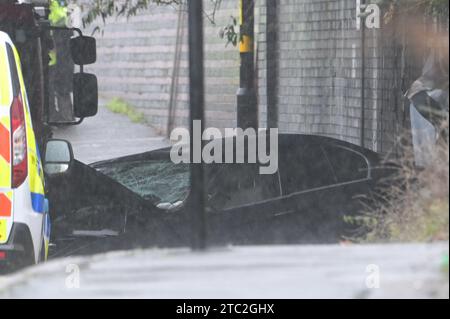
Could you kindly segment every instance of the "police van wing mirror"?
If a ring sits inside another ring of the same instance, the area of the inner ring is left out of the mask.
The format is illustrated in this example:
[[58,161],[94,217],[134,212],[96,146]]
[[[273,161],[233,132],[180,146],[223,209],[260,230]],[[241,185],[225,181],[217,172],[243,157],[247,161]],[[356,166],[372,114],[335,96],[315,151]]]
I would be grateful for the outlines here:
[[67,172],[70,168],[74,159],[73,151],[70,143],[64,140],[59,140],[53,139],[46,142],[45,155],[44,170],[46,174],[50,176],[55,175],[63,174]]
[[87,73],[78,73],[74,74],[73,85],[73,97],[74,115],[79,118],[92,117],[96,115],[98,110],[98,87],[97,78],[95,75]]
[[97,58],[96,49],[96,39],[92,37],[84,36],[78,36],[70,40],[70,44],[72,59],[75,64],[80,65],[87,65],[95,63]]

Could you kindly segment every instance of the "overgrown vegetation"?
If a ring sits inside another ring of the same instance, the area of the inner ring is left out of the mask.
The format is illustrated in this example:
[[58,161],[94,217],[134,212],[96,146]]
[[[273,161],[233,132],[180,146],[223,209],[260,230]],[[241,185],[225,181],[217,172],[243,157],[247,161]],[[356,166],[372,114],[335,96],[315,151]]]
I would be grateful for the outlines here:
[[120,114],[128,116],[130,120],[134,123],[144,123],[145,121],[145,117],[143,113],[136,110],[136,108],[120,98],[114,98],[107,103],[106,106],[109,110],[117,114]]
[[[355,240],[365,242],[416,242],[449,240],[449,146],[448,141],[440,141],[429,155],[429,164],[424,168],[415,169],[412,151],[406,150],[398,168],[398,173],[386,180],[387,187],[379,191],[368,206],[367,212],[363,216],[347,219],[348,222],[358,224],[363,230],[364,235]],[[448,120],[444,129],[448,129]]]
[[[418,241],[449,240],[449,173],[448,114],[442,129],[445,136],[429,155],[429,165],[425,168],[417,171],[414,167],[413,149],[403,149],[403,156],[400,160],[400,168],[395,177],[387,181],[388,187],[378,193],[367,209],[367,213],[360,217],[349,219],[349,222],[356,223],[362,227],[364,235],[355,240],[364,242],[397,241],[403,242]],[[414,26],[414,19],[419,23],[428,23],[430,27],[435,23],[448,23],[449,9],[449,0],[382,0],[378,2],[387,6],[384,17],[384,21],[387,25],[400,16],[409,17],[408,23],[412,23],[409,32],[419,39],[415,45],[430,45],[438,49],[442,45],[437,34],[432,33],[435,28],[429,28],[430,33],[419,34],[424,31]],[[448,75],[448,63],[443,73]],[[430,41],[431,37],[437,37],[435,42]]]

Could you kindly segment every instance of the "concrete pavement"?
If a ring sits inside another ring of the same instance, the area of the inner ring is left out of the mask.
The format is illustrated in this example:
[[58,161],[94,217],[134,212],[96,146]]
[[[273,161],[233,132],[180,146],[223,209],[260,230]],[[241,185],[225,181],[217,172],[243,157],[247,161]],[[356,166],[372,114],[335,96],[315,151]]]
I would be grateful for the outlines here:
[[212,250],[204,253],[194,253],[187,249],[170,249],[140,250],[58,260],[25,270],[15,275],[0,278],[0,298],[180,298],[184,299],[209,298],[215,299],[254,298],[260,299],[295,298],[448,298],[448,278],[441,269],[443,255],[448,253],[448,243],[432,244],[422,244],[362,245],[235,247]]
[[169,144],[168,140],[158,135],[156,131],[148,125],[133,123],[127,116],[113,113],[104,107],[99,107],[99,113],[94,117],[85,119],[83,123],[77,126],[61,127],[55,129],[54,134],[54,138],[65,139],[72,143],[76,159],[87,164],[123,156],[141,153],[168,146]]

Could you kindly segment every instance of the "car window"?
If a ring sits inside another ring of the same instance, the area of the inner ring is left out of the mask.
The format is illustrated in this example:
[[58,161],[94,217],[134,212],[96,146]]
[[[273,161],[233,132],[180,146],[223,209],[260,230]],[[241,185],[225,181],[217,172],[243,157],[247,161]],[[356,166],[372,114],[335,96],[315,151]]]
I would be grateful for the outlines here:
[[338,182],[341,183],[364,179],[368,177],[368,162],[366,158],[361,154],[350,149],[338,146],[330,145],[325,145],[324,149],[326,153]]
[[189,166],[184,164],[175,164],[168,160],[141,160],[137,161],[132,161],[104,164],[96,168],[96,169],[129,189],[144,198],[151,201],[156,205],[169,206],[185,200],[189,192]]
[[11,46],[7,43],[6,46],[10,70],[12,83],[12,87],[13,91],[12,92],[14,97],[15,97],[19,96],[20,92],[20,81],[19,79],[17,66],[14,54],[14,52]]
[[280,189],[278,179],[278,174],[270,175],[261,175],[257,166],[252,164],[221,164],[215,165],[207,166],[207,202],[209,207],[215,210],[222,210],[259,202],[280,196]]
[[280,154],[280,170],[283,195],[288,195],[294,193],[331,185],[337,183],[331,168],[320,145],[321,144],[308,144],[301,147],[289,147],[290,150]]

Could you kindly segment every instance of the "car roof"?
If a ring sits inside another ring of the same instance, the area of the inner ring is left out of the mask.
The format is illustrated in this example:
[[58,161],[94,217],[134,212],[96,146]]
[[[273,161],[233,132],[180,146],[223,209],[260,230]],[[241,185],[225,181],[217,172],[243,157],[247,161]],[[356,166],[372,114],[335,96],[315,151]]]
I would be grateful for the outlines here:
[[[377,153],[370,150],[348,142],[329,137],[318,135],[299,134],[291,133],[281,133],[279,136],[279,145],[281,148],[285,147],[289,147],[290,144],[297,145],[307,144],[334,145],[353,150],[367,156],[370,161],[379,161],[379,156]],[[143,159],[151,155],[156,159],[159,155],[162,158],[166,158],[168,153],[171,151],[171,146],[147,152],[110,159],[89,164],[89,166],[94,167],[102,166],[109,163],[116,162],[124,162],[126,161]],[[225,140],[230,138],[224,138],[221,140]]]

